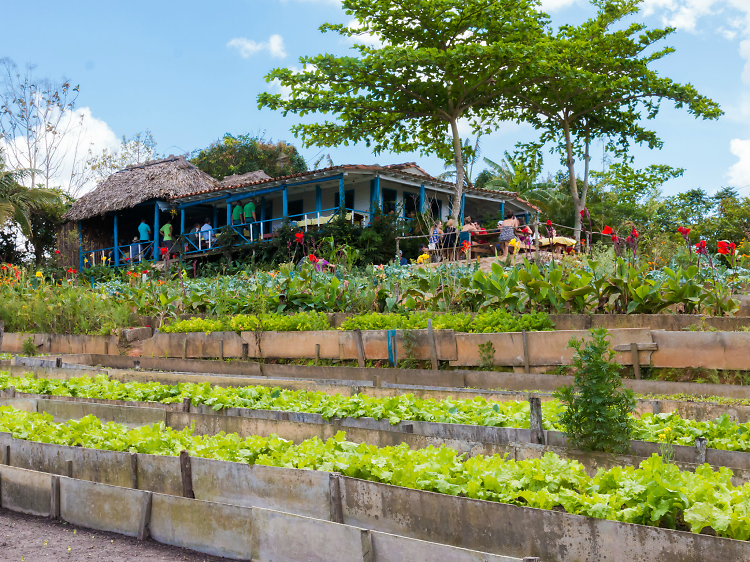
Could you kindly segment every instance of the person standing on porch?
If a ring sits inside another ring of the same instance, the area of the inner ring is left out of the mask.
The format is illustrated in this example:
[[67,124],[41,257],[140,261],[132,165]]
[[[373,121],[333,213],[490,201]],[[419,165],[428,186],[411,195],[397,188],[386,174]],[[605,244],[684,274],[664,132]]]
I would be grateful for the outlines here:
[[138,227],[140,242],[138,246],[138,253],[141,259],[147,259],[147,246],[151,238],[151,227],[147,224],[145,219],[141,219],[140,225]]
[[[257,221],[256,217],[255,204],[253,199],[250,199],[244,207],[244,215],[246,224],[251,223],[256,223]],[[253,224],[252,228],[253,230],[253,239],[257,238],[259,233],[259,225]]]
[[239,225],[243,224],[243,206],[239,203],[233,207],[232,212],[232,225]]
[[172,242],[173,241],[172,236],[172,226],[170,221],[167,221],[164,225],[160,230],[162,234],[163,238],[163,247],[167,247],[167,254],[171,250]]

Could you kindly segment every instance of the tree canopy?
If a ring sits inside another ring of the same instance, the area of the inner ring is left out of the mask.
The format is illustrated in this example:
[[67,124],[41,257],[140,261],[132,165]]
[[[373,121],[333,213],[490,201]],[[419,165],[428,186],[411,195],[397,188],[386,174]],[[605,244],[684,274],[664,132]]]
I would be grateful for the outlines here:
[[[579,26],[564,25],[555,33],[550,35],[550,48],[537,68],[538,73],[534,83],[517,94],[521,112],[517,120],[529,122],[542,132],[541,141],[556,144],[568,169],[570,191],[574,210],[576,239],[580,237],[580,211],[585,207],[589,181],[589,150],[592,139],[607,138],[607,148],[619,156],[626,157],[630,142],[645,143],[651,148],[660,147],[661,142],[655,133],[643,127],[643,119],[651,119],[657,116],[661,100],[670,100],[679,108],[684,107],[696,117],[715,119],[724,114],[716,103],[702,95],[690,84],[682,85],[662,76],[650,66],[675,50],[668,46],[655,51],[654,45],[674,32],[674,28],[649,29],[642,23],[625,24],[624,19],[637,13],[642,0],[594,0],[593,4],[598,8],[597,14]],[[575,167],[575,156],[584,160],[583,182],[579,188]]]
[[223,137],[206,148],[194,151],[191,155],[191,161],[200,169],[218,180],[231,175],[239,175],[255,171],[262,170],[271,177],[278,177],[307,171],[307,166],[304,159],[294,146],[281,141],[275,143],[265,140],[262,136],[240,135],[236,136],[226,133]]
[[277,81],[282,87],[290,89],[290,95],[263,93],[258,96],[259,107],[267,107],[302,116],[319,113],[331,115],[334,120],[296,125],[291,130],[302,137],[306,147],[313,145],[328,147],[362,141],[377,154],[384,151],[432,153],[456,165],[456,189],[451,212],[459,217],[464,180],[463,148],[459,132],[459,120],[465,120],[475,132],[492,130],[493,126],[513,115],[510,99],[534,79],[533,69],[540,56],[547,16],[539,10],[536,0],[344,0],[341,6],[356,21],[356,25],[324,24],[320,31],[337,33],[347,38],[369,35],[380,41],[379,45],[354,44],[357,55],[340,57],[328,54],[299,58],[304,70],[277,68],[265,76],[268,82]]

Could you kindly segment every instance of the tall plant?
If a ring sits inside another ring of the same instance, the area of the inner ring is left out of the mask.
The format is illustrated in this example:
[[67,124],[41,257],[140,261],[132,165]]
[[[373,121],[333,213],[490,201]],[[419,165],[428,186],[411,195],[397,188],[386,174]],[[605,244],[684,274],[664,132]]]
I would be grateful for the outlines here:
[[619,374],[619,366],[614,360],[614,352],[607,340],[608,336],[607,330],[603,328],[591,329],[591,341],[585,342],[572,337],[568,345],[576,351],[573,358],[575,373],[573,385],[563,387],[554,394],[566,408],[558,417],[571,445],[581,449],[620,453],[627,452],[633,429],[632,413],[635,411],[636,401],[634,393],[628,389],[622,389],[622,380]]

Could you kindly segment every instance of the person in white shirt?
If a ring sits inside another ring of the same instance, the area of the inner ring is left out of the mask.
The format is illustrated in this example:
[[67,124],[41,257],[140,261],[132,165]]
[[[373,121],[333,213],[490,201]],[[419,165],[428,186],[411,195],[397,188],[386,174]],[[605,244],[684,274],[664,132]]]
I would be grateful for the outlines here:
[[201,228],[201,235],[203,239],[207,244],[210,249],[211,245],[212,232],[213,228],[210,222],[210,218],[206,218],[202,227]]

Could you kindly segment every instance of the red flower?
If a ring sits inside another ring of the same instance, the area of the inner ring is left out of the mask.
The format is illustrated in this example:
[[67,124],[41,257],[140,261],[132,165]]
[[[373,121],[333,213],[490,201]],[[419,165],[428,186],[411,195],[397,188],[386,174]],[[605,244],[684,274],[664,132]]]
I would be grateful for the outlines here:
[[733,255],[737,246],[733,243],[729,243],[725,241],[718,241],[718,253],[724,255]]
[[73,270],[70,266],[67,271],[68,274],[69,272],[69,274],[73,273]]
[[297,242],[302,242],[304,235],[302,232],[297,232],[299,233],[295,233],[295,237]]
[[461,246],[461,251],[465,253],[466,252],[467,252],[471,245],[470,241],[464,240]]
[[142,274],[143,273],[144,274],[148,274],[148,270],[143,270]]
[[318,262],[318,258],[315,257],[314,254],[310,254],[308,257],[308,260],[312,263],[316,263]]
[[568,247],[567,246],[566,251],[568,254],[572,254],[574,250],[574,248],[572,247]]
[[59,250],[55,250],[56,255],[57,254],[60,254],[60,251]]
[[615,234],[612,234],[611,240],[614,242],[617,242],[618,238]]
[[637,239],[639,235],[636,229],[634,228],[631,233],[634,239]]
[[613,230],[610,226],[605,226],[601,233],[604,235],[608,235],[613,234],[614,231]]
[[546,222],[547,227],[551,227],[552,225],[552,221],[548,219]]
[[72,273],[76,274],[78,272],[76,271],[78,270],[74,269],[73,268]]

